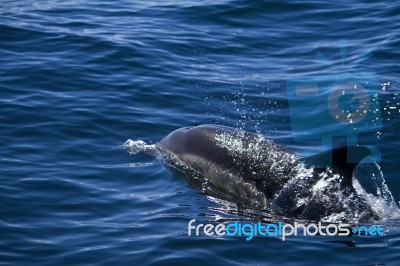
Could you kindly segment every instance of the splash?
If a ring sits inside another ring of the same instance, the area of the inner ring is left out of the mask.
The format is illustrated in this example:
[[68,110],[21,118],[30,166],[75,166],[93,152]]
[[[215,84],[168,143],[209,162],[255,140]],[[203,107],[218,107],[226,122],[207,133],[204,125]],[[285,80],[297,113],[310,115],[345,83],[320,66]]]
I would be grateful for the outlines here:
[[128,139],[122,146],[124,149],[128,151],[128,153],[132,155],[140,153],[144,151],[152,150],[156,149],[156,145],[154,144],[147,144],[142,140],[134,140]]
[[129,163],[119,164],[107,165],[103,165],[100,167],[107,168],[139,168],[151,166],[155,165],[155,163],[153,162],[149,163]]
[[379,165],[371,161],[367,158],[368,159],[363,160],[356,169],[353,180],[353,186],[359,194],[363,196],[371,207],[378,215],[382,220],[395,219],[400,219],[400,210],[385,181],[383,174]]
[[[333,175],[329,172],[319,174],[318,181],[309,188],[312,193],[311,196],[301,197],[299,194],[296,200],[299,205],[313,201],[319,202],[326,206],[330,206],[334,203],[338,211],[331,213],[320,219],[323,222],[343,222],[358,223],[365,220],[369,208],[377,215],[369,220],[371,222],[381,221],[400,218],[400,209],[396,203],[394,198],[385,182],[382,172],[378,164],[367,158],[360,163],[353,174],[353,185],[355,192],[350,194],[344,193],[340,187],[342,176],[335,174]],[[308,176],[307,170],[300,171],[298,176],[293,179],[298,180]],[[308,180],[307,179],[302,182],[297,182],[296,185],[307,189]]]

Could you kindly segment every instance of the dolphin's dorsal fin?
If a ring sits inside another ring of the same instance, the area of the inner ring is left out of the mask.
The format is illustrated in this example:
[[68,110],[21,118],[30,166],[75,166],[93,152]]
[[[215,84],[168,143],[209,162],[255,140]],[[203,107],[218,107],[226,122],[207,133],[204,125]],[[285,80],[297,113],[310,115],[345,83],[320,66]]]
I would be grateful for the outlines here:
[[325,171],[327,167],[331,168],[333,173],[341,175],[344,179],[344,183],[352,188],[352,178],[354,170],[361,160],[368,156],[372,154],[370,150],[363,146],[352,145],[348,146],[343,146],[332,149],[303,159],[303,161],[308,167],[313,167],[315,171],[320,172]]

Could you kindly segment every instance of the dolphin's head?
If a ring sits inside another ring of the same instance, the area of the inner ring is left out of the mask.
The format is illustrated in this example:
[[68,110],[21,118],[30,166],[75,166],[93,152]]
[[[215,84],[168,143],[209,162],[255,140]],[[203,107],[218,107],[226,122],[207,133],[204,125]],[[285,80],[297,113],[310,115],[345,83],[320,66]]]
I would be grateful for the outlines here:
[[192,133],[194,127],[186,127],[180,128],[174,131],[169,134],[159,142],[158,146],[162,148],[160,149],[167,150],[175,154],[176,155],[181,154],[187,151],[187,146],[191,144],[189,142],[193,137],[190,136],[193,135],[193,131]]
[[[194,126],[184,127],[176,130],[172,132],[160,141],[159,144],[160,147],[174,153],[175,155],[184,154],[189,154],[204,155],[210,151],[216,149],[215,140],[215,135],[222,131],[226,127],[211,125],[202,125],[198,126]],[[226,129],[232,130],[228,128]]]

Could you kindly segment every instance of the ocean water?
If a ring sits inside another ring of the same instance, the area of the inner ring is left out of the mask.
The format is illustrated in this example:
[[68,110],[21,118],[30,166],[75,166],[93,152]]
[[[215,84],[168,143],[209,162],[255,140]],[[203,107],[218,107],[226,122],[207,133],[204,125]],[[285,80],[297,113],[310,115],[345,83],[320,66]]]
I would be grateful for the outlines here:
[[[256,237],[249,242],[243,237],[227,237],[187,236],[187,224],[193,218],[199,222],[256,221],[269,213],[242,212],[228,202],[205,195],[201,189],[191,187],[180,177],[165,169],[157,158],[141,154],[133,156],[120,147],[128,139],[143,140],[148,143],[155,143],[172,131],[180,127],[209,123],[230,126],[260,133],[303,155],[311,155],[321,148],[319,136],[341,130],[340,126],[319,124],[323,119],[320,113],[327,106],[316,106],[315,110],[296,117],[290,111],[290,81],[306,77],[317,83],[316,77],[343,77],[348,73],[375,73],[368,77],[378,103],[379,124],[366,126],[356,134],[359,143],[376,147],[381,153],[380,167],[387,185],[397,203],[400,199],[399,160],[400,148],[400,78],[399,55],[400,39],[400,3],[395,1],[336,1],[331,3],[317,0],[295,1],[94,1],[81,0],[67,1],[4,1],[0,4],[0,170],[0,265],[273,265],[277,264],[304,265],[394,265],[400,264],[400,221],[388,218],[380,223],[385,227],[385,236],[290,237],[285,241],[272,237]],[[308,125],[310,120],[316,121],[300,132],[292,130],[296,121]],[[300,141],[295,137],[305,133],[318,139]],[[333,143],[344,142],[346,137],[333,135]],[[316,114],[316,120],[306,118]]]

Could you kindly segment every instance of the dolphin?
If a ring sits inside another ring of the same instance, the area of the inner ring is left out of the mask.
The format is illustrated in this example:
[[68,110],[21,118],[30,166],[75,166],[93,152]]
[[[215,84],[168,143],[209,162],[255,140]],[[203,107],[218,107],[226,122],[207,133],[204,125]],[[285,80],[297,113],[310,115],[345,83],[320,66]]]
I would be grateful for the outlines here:
[[[268,210],[277,214],[295,218],[316,221],[329,221],[334,217],[342,221],[364,222],[379,219],[379,217],[363,195],[356,190],[353,185],[353,172],[359,162],[372,153],[368,148],[360,146],[339,147],[304,159],[297,154],[288,150],[274,141],[263,136],[239,129],[217,125],[198,125],[200,126],[178,128],[154,145],[145,145],[144,141],[140,149],[137,144],[135,152],[142,151],[153,154],[160,154],[163,164],[183,176],[191,184],[203,188],[205,192],[217,197],[238,203],[239,205],[264,210]],[[347,157],[350,153],[354,155],[350,164]],[[328,161],[332,161],[328,168],[322,165]]]

